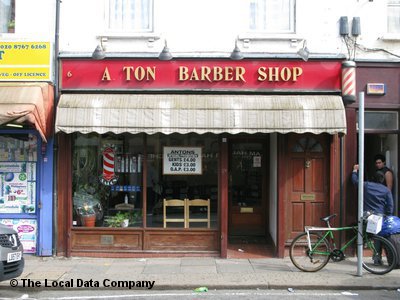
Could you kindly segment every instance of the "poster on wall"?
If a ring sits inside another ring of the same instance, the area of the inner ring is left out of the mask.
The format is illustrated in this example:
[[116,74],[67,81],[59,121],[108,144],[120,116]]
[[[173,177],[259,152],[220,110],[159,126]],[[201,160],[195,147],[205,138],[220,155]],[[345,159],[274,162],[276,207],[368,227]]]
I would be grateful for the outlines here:
[[17,231],[20,240],[22,244],[24,249],[24,253],[28,253],[35,254],[36,252],[36,248],[37,226],[37,219],[1,219],[0,222],[1,223]]
[[202,147],[163,147],[163,175],[202,175]]
[[[36,186],[35,182],[28,181],[28,177],[31,179],[36,176],[32,174],[35,170],[30,163],[20,162],[0,162],[0,213],[35,213],[35,202]],[[27,164],[29,169],[27,171]]]

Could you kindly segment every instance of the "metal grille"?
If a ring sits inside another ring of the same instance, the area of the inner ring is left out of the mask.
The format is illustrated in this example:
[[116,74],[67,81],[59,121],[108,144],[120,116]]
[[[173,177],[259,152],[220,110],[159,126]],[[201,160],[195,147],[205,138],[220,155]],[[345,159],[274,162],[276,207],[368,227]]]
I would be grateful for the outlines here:
[[[21,245],[20,244],[20,241],[18,237],[18,235],[14,234],[0,234],[0,246],[8,248],[12,248],[12,247]],[[16,245],[15,245],[14,240],[15,238],[16,242]]]

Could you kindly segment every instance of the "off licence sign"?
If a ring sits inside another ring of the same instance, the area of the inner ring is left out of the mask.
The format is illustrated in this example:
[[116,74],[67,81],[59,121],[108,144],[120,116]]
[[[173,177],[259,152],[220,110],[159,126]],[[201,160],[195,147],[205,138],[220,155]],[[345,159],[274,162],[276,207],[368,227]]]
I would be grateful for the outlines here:
[[202,175],[202,147],[164,147],[163,152],[163,175]]

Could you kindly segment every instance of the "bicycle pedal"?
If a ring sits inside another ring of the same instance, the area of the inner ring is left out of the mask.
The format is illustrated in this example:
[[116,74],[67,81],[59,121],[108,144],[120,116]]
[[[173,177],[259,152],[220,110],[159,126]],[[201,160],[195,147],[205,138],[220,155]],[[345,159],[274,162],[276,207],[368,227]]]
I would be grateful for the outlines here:
[[320,262],[320,260],[314,261],[313,259],[312,263],[315,264],[319,264]]

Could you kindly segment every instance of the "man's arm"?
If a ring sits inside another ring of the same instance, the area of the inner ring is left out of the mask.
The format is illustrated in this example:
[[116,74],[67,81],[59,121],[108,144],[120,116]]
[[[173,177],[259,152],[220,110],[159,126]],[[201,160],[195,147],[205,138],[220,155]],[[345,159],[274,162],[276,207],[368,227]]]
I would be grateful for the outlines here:
[[393,175],[392,171],[388,171],[385,173],[385,177],[386,185],[390,191],[392,191],[393,183]]
[[359,167],[357,164],[353,166],[353,169],[351,178],[353,183],[357,185],[358,185],[358,167]]

